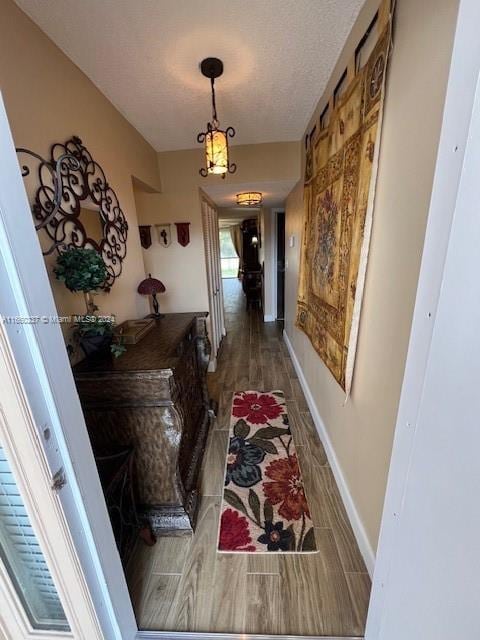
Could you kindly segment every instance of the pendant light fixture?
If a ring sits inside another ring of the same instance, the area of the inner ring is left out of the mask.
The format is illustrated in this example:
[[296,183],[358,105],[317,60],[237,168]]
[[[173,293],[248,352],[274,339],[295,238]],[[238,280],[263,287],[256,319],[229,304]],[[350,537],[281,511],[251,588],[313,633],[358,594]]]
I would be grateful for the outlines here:
[[226,173],[234,173],[236,169],[236,165],[229,162],[229,154],[228,137],[233,138],[235,134],[234,127],[228,127],[224,130],[219,128],[219,122],[217,116],[214,83],[215,79],[221,76],[223,72],[223,62],[217,58],[206,58],[201,62],[200,67],[202,74],[211,80],[212,106],[212,121],[207,123],[207,131],[199,133],[197,137],[197,141],[205,146],[206,167],[201,168],[199,172],[201,176],[206,177],[210,174],[219,175],[223,178],[225,178]]
[[242,206],[257,206],[261,205],[262,201],[262,193],[258,192],[244,192],[236,194],[237,205]]

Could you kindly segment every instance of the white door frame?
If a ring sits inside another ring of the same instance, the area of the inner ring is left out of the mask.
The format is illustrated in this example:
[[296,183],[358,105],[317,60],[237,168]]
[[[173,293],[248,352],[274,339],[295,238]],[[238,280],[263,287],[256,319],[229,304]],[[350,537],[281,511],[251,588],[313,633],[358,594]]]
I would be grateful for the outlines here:
[[[478,37],[478,25],[480,21],[480,3],[476,0],[461,0],[459,10],[431,198],[414,313],[397,420],[390,466],[365,637],[368,640],[390,640],[384,629],[385,614],[389,606],[397,607],[405,620],[409,615],[408,609],[403,609],[406,603],[391,596],[392,568],[394,561],[407,564],[412,562],[412,556],[399,557],[401,535],[407,535],[402,526],[402,515],[405,511],[411,461],[417,445],[416,432],[425,387],[438,306],[446,273],[445,266],[449,244],[456,221],[460,182],[471,167],[464,165],[467,141],[470,147],[469,162],[472,155],[471,147],[480,145],[478,126],[472,127],[472,113],[476,103],[478,112],[480,101],[478,83],[480,67],[480,41]],[[466,258],[460,268],[467,269]],[[474,487],[465,487],[465,491],[475,491]],[[456,584],[449,587],[455,591]],[[435,634],[429,637],[440,637]]]
[[[285,207],[272,208],[271,232],[273,240],[273,248],[272,253],[273,257],[272,262],[272,289],[273,311],[273,319],[278,319],[277,315],[278,311],[277,307],[278,299],[277,283],[278,279],[277,261],[278,259],[278,213],[285,213]],[[285,240],[286,242],[286,235]]]
[[89,638],[101,640],[103,636],[95,611],[95,607],[85,584],[83,573],[78,571],[78,558],[59,498],[51,486],[51,473],[46,460],[38,429],[29,406],[28,400],[17,370],[4,326],[0,323],[0,443],[5,453],[37,539],[40,545],[68,621],[71,631],[66,632],[38,630],[32,627],[19,596],[12,583],[5,566],[0,558],[0,625],[7,638],[57,640],[72,638]]
[[221,274],[220,246],[218,216],[216,205],[203,190],[199,189],[203,236],[208,290],[209,308],[210,341],[212,350],[208,370],[214,373],[217,365],[217,355],[223,338],[226,334],[223,290]]
[[[93,602],[102,636],[90,634],[76,636],[88,638],[102,637],[108,640],[134,640],[137,627],[106,507],[60,326],[52,322],[34,324],[3,324],[38,433],[36,442],[42,444],[46,467],[51,478],[63,466],[67,484],[56,494],[63,516],[63,527],[71,536],[77,559],[76,579],[84,585],[84,599]],[[57,314],[44,261],[35,229],[2,99],[0,94],[0,312],[2,316],[25,318],[39,316],[49,319]],[[43,431],[49,428],[50,438],[45,440]],[[50,525],[57,526],[59,521],[52,521]]]

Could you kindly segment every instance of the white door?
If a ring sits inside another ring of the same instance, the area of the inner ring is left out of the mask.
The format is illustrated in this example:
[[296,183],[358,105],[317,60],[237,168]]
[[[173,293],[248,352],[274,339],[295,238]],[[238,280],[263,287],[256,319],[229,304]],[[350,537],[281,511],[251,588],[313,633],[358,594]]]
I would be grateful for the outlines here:
[[214,259],[213,263],[216,294],[216,309],[219,340],[219,346],[226,332],[225,327],[223,291],[221,273],[221,262],[220,241],[219,232],[218,213],[215,207],[211,206],[211,231],[214,247]]
[[222,339],[225,334],[225,327],[223,293],[221,276],[220,247],[218,219],[218,215],[216,209],[201,191],[202,222],[203,228],[208,287],[211,335],[210,336],[212,351],[211,362],[213,371],[216,365],[216,356]]
[[[57,314],[30,210],[3,102],[0,94],[0,315],[4,318],[0,332],[0,634],[8,638],[40,637],[130,640],[136,636],[137,628],[72,375],[59,325],[49,320]],[[38,315],[40,321],[28,321]]]
[[58,497],[52,487],[52,478],[42,447],[38,429],[16,367],[4,324],[0,328],[0,625],[6,638],[26,638],[43,637],[72,638],[102,638],[101,632],[93,604],[86,591],[83,577],[76,567],[77,560]]
[[460,5],[420,275],[391,461],[365,640],[442,640],[479,638],[480,513],[478,452],[480,447],[480,398],[478,381],[480,366],[480,212],[480,41],[478,37],[480,6],[477,0],[461,0]]

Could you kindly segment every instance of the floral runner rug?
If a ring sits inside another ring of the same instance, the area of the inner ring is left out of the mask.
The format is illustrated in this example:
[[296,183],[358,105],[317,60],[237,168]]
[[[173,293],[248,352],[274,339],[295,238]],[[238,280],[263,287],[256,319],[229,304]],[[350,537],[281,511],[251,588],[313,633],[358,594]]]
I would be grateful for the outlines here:
[[295,446],[290,429],[283,391],[262,392],[254,391],[234,392],[231,415],[229,446],[226,459],[225,480],[218,539],[218,552],[263,553],[274,552],[285,553],[307,553],[316,552],[314,528],[305,494]]

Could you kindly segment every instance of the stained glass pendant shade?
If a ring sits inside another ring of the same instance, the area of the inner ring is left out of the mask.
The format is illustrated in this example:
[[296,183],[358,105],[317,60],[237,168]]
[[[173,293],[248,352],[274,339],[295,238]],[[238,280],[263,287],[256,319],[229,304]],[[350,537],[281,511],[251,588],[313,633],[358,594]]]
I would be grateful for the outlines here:
[[233,127],[229,127],[221,130],[217,115],[214,83],[216,78],[222,75],[223,71],[223,62],[217,58],[206,58],[201,62],[200,67],[202,74],[210,79],[211,84],[212,102],[212,121],[207,123],[207,130],[198,134],[197,139],[199,143],[204,144],[206,165],[200,169],[199,173],[204,177],[211,175],[220,175],[223,179],[227,173],[234,173],[236,169],[236,165],[229,162],[229,152],[228,137],[232,138],[236,135]]

